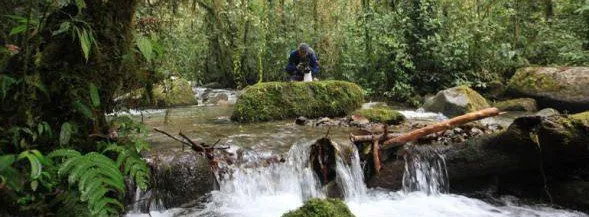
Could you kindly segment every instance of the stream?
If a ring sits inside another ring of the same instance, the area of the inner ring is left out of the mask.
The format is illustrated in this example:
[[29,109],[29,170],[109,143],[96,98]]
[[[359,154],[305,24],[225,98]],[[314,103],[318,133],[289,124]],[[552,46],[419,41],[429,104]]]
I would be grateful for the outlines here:
[[[265,167],[241,167],[237,165],[230,166],[230,173],[218,174],[219,190],[214,191],[206,198],[201,198],[199,204],[190,208],[158,209],[155,205],[150,214],[155,216],[266,217],[276,217],[299,207],[309,198],[326,198],[325,191],[311,169],[307,168],[309,148],[313,141],[327,134],[327,127],[297,126],[293,120],[251,124],[240,124],[229,121],[232,106],[191,106],[164,110],[145,110],[140,112],[132,112],[133,117],[143,120],[149,128],[156,127],[169,132],[183,132],[190,137],[211,145],[221,138],[220,144],[243,148],[247,158],[252,160],[274,154],[284,154],[286,163],[271,164]],[[499,203],[489,203],[481,200],[448,193],[448,182],[444,157],[434,151],[406,160],[402,191],[388,191],[381,189],[368,189],[364,183],[362,167],[357,154],[348,155],[348,159],[338,155],[336,164],[337,182],[341,189],[346,203],[354,215],[370,217],[387,216],[588,216],[581,212],[551,208],[546,205],[521,203],[517,198],[506,196],[499,199]],[[354,148],[348,140],[349,134],[355,128],[335,127],[329,130],[329,137],[341,147]],[[179,144],[160,134],[151,131],[147,138],[153,145],[154,151],[172,148],[181,148]],[[410,122],[436,122],[445,118],[439,115],[408,110],[402,112]],[[131,211],[125,216],[132,217],[149,216],[148,214]]]

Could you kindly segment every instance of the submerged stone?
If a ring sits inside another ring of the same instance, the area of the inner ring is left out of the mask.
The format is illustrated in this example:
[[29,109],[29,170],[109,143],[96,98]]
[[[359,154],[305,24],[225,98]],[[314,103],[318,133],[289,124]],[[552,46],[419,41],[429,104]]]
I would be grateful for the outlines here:
[[490,107],[488,103],[484,97],[474,90],[466,86],[460,86],[440,91],[433,97],[427,100],[423,106],[426,111],[435,112],[441,113],[450,118],[462,115],[471,112]]
[[369,109],[362,109],[355,112],[354,113],[353,117],[359,118],[356,116],[360,116],[365,118],[372,122],[382,123],[387,124],[398,124],[404,121],[406,118],[400,113],[398,111],[386,108],[373,108]]
[[586,87],[589,85],[589,67],[529,67],[518,70],[508,83],[507,87],[507,91],[510,95],[531,97],[537,100],[539,107],[548,107],[575,112],[579,112],[589,109],[589,88]]
[[349,209],[343,202],[342,200],[336,199],[319,199],[315,198],[308,201],[301,207],[297,210],[291,211],[283,215],[282,217],[352,217],[354,216]]
[[262,83],[247,87],[244,92],[238,99],[232,116],[232,120],[240,122],[255,122],[286,119],[301,116],[309,118],[344,116],[361,107],[363,100],[364,91],[357,85],[353,83],[342,81],[320,81],[316,82],[274,82]]

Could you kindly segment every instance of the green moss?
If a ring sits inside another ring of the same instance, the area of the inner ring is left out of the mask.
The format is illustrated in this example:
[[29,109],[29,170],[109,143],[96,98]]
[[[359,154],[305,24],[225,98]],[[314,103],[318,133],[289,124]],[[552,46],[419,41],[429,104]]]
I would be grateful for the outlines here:
[[423,107],[428,111],[436,112],[440,112],[449,117],[453,117],[461,115],[489,107],[489,105],[485,98],[475,91],[467,86],[458,86],[456,87],[440,91],[434,97],[427,100]]
[[574,114],[569,116],[570,120],[571,118],[573,122],[581,125],[589,129],[589,111],[585,111],[585,112]]
[[465,112],[473,112],[490,106],[484,97],[474,90],[465,85],[463,85],[453,88],[456,91],[464,94],[469,100],[468,104],[467,105],[467,111]]
[[301,207],[295,211],[291,211],[283,215],[282,217],[352,217],[354,216],[345,204],[341,200],[335,199],[319,199],[315,198],[308,201]]
[[534,73],[540,69],[536,67],[528,67],[526,68],[519,69],[509,81],[507,85],[508,90],[512,92],[523,92],[546,91],[556,91],[562,89],[562,86],[553,78],[547,74]]
[[190,84],[187,80],[181,78],[173,80],[166,80],[161,84],[154,87],[153,94],[154,102],[151,104],[156,107],[168,107],[197,104],[197,100],[195,98],[194,93]]
[[240,122],[252,122],[278,120],[300,116],[304,116],[310,118],[315,118],[323,116],[335,117],[336,116],[344,116],[362,106],[364,91],[357,85],[353,83],[341,81],[320,81],[318,82],[274,82],[262,83],[247,87],[244,93],[238,99],[232,116],[232,120]]
[[364,109],[354,112],[355,115],[360,115],[366,118],[372,122],[376,122],[390,124],[398,124],[405,120],[405,117],[400,113],[398,111],[386,108],[373,108],[371,109]]
[[514,99],[510,100],[502,101],[495,103],[494,106],[503,111],[520,111],[535,112],[537,109],[536,101],[534,99],[530,98],[517,98],[519,99]]

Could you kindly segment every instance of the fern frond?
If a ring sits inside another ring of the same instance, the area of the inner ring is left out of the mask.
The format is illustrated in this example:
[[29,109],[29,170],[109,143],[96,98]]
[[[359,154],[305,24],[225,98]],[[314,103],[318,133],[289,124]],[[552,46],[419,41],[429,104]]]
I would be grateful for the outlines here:
[[68,158],[81,156],[80,152],[70,149],[59,149],[52,152],[47,156],[51,158],[63,157]]

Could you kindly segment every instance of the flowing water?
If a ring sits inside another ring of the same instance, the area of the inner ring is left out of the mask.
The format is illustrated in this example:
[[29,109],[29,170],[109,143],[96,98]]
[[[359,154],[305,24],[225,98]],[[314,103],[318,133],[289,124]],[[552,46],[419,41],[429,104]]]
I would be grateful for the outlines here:
[[[308,165],[309,148],[313,140],[319,138],[324,134],[321,129],[295,126],[290,121],[241,126],[227,122],[217,123],[215,116],[224,116],[222,109],[211,109],[212,117],[203,118],[192,111],[204,108],[189,107],[175,110],[174,115],[183,114],[182,118],[172,120],[175,124],[162,124],[161,117],[163,112],[157,113],[146,121],[148,125],[172,130],[183,130],[196,135],[201,135],[202,140],[213,140],[208,133],[214,132],[215,136],[231,138],[224,143],[248,148],[247,156],[252,160],[271,153],[287,152],[286,162],[262,167],[249,168],[236,166],[229,167],[230,172],[218,175],[219,190],[214,191],[197,206],[188,208],[152,211],[150,216],[173,216],[250,217],[278,216],[297,208],[310,198],[326,198],[326,189],[321,187],[319,181]],[[357,152],[353,150],[354,154],[338,156],[336,162],[337,184],[341,189],[345,202],[356,216],[376,217],[381,216],[587,216],[580,212],[561,210],[539,205],[521,205],[511,198],[505,198],[503,205],[493,205],[480,200],[447,193],[449,185],[443,156],[433,151],[425,151],[406,159],[406,163],[403,181],[403,191],[387,191],[379,189],[367,189],[364,183],[362,169]],[[340,149],[351,148],[346,146],[348,129],[338,129],[330,133]],[[160,136],[152,135],[151,140],[157,144],[155,148],[166,148],[165,143]],[[412,118],[418,119],[427,117],[440,118],[434,114],[417,112]],[[132,217],[149,216],[146,214],[127,214]]]

